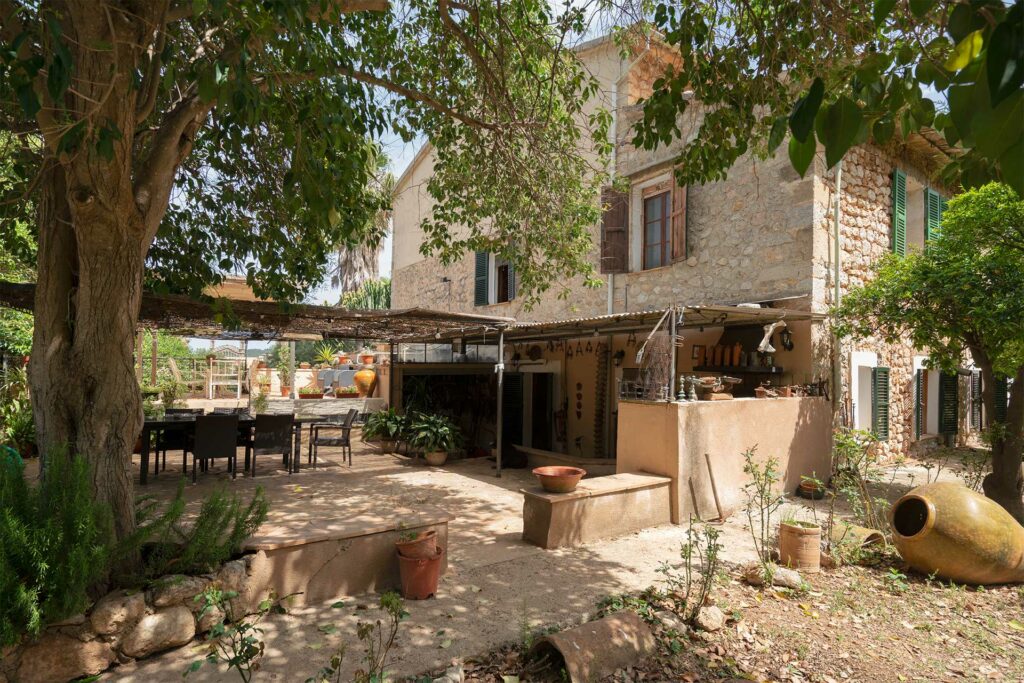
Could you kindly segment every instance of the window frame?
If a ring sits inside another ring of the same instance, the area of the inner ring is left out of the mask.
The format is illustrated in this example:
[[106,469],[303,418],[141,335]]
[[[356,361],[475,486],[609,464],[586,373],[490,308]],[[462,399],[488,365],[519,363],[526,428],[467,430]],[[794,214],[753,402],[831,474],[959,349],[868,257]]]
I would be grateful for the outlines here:
[[[641,269],[646,271],[671,265],[671,207],[672,187],[664,188],[660,183],[641,193]],[[653,243],[648,243],[648,227],[654,223],[648,220],[648,203],[659,199],[661,203],[661,215],[656,221],[660,222],[660,241]],[[659,247],[659,262],[653,265],[648,263],[648,255],[649,247],[655,245]]]

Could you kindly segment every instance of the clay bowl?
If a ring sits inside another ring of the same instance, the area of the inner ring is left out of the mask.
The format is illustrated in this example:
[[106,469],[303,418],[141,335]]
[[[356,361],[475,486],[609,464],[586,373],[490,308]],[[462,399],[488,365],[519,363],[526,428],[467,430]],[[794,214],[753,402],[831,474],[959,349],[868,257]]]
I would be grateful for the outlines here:
[[566,493],[574,491],[581,479],[586,475],[586,471],[580,468],[567,466],[543,466],[532,470],[533,474],[538,477],[544,490],[554,493]]

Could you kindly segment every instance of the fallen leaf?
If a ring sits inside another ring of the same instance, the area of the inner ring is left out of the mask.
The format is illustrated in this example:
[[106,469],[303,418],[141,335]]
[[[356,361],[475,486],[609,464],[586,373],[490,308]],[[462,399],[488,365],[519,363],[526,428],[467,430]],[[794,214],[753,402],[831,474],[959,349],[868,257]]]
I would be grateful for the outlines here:
[[318,630],[323,633],[328,634],[333,634],[338,631],[338,627],[333,624],[322,624],[318,626]]

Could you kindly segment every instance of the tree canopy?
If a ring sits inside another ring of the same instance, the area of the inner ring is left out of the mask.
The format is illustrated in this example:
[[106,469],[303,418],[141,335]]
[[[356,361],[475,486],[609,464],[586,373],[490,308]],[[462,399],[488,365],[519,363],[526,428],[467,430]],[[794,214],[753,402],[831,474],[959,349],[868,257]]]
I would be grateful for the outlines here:
[[[850,147],[870,139],[883,144],[930,127],[942,132],[947,143],[963,148],[943,171],[947,183],[975,187],[992,180],[1002,180],[1024,193],[1024,2],[993,0],[877,0],[873,2],[826,3],[797,0],[684,2],[655,0],[653,23],[681,56],[680,64],[669,67],[646,102],[634,143],[647,148],[684,138],[678,173],[688,182],[702,182],[722,178],[736,159],[749,150],[764,156],[772,153],[789,137],[788,153],[794,168],[804,175],[821,143],[827,165],[833,167]],[[691,115],[699,121],[699,132],[685,131],[679,127]]]

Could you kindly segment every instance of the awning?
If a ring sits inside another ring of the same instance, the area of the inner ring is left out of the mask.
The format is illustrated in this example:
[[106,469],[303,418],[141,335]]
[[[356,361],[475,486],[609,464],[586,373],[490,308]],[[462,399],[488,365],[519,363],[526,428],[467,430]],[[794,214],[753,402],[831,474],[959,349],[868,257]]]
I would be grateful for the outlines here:
[[[352,310],[336,307],[224,298],[200,300],[178,295],[160,295],[144,293],[139,318],[140,326],[162,329],[176,335],[211,339],[291,341],[329,339],[358,339],[394,342],[491,334],[498,329],[514,322],[513,318],[447,312],[418,308],[395,310]],[[0,305],[31,312],[34,304],[35,285],[0,281]]]

